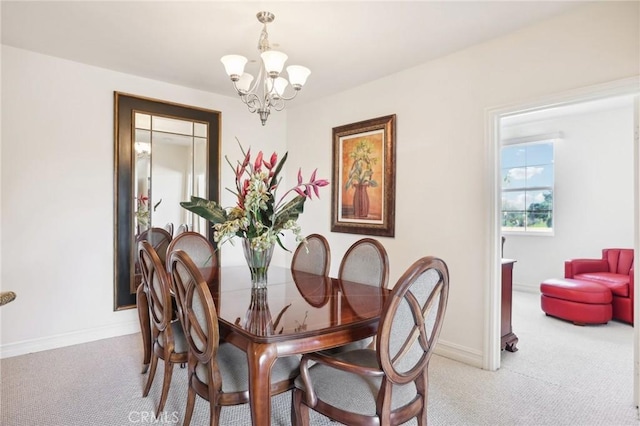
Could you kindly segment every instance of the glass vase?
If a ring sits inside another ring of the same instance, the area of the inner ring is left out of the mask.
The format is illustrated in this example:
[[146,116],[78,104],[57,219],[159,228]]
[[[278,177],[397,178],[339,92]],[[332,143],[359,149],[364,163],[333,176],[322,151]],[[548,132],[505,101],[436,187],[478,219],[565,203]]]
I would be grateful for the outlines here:
[[244,255],[251,273],[252,288],[266,288],[267,282],[268,269],[273,253],[274,246],[273,244],[264,250],[259,250],[251,247],[251,240],[247,238],[243,238],[242,240]]

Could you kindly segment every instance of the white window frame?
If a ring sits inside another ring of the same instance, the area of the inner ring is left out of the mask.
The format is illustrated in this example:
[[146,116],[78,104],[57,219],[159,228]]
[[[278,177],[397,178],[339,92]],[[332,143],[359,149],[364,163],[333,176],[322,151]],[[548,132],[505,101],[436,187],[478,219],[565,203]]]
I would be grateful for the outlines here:
[[[532,191],[547,190],[551,192],[553,201],[551,210],[552,224],[551,228],[528,228],[525,223],[524,229],[515,229],[501,226],[501,234],[512,235],[543,236],[553,236],[555,232],[555,213],[556,209],[555,188],[555,184],[556,176],[555,172],[556,148],[556,143],[563,135],[559,132],[557,133],[508,139],[502,141],[501,148],[509,147],[515,145],[528,146],[540,144],[551,143],[553,147],[552,157],[553,179],[551,186],[531,187],[522,187],[506,189],[501,188],[500,192],[501,196],[506,192],[524,191],[525,192]],[[501,215],[504,213],[501,204]],[[527,214],[526,205],[525,207],[525,217]],[[500,170],[502,170],[502,161],[500,164]],[[524,168],[530,165],[525,163]]]

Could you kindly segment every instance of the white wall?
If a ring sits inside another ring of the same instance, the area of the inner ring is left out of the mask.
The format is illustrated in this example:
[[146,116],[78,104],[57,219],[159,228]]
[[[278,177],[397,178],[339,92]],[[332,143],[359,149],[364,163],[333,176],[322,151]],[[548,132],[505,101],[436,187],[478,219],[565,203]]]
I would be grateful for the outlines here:
[[563,108],[556,117],[505,127],[501,133],[504,139],[563,132],[563,138],[555,143],[554,236],[506,234],[504,257],[518,260],[514,269],[514,286],[522,290],[538,292],[540,282],[547,278],[564,276],[564,260],[571,258],[599,258],[604,247],[624,247],[633,248],[633,214],[634,210],[633,187],[633,99],[628,99],[627,105],[583,113],[572,113],[575,108]]
[[[484,309],[490,277],[489,253],[492,237],[489,233],[490,212],[491,165],[485,150],[485,111],[493,107],[525,101],[568,90],[637,75],[640,47],[638,3],[591,3],[577,10],[508,35],[404,71],[311,104],[289,108],[287,131],[291,161],[306,168],[319,167],[323,176],[329,176],[331,168],[332,127],[393,113],[397,114],[396,205],[396,238],[377,238],[386,246],[390,260],[392,285],[415,259],[425,255],[437,255],[449,263],[451,287],[448,309],[439,345],[442,353],[478,366],[482,364],[485,315]],[[327,192],[317,206],[305,212],[300,222],[305,233],[316,232],[328,235],[331,244],[332,273],[336,274],[342,254],[360,235],[330,233],[331,198]]]
[[[390,254],[392,284],[417,257],[432,253],[445,259],[450,267],[452,287],[441,343],[453,356],[473,364],[481,365],[485,299],[489,276],[489,178],[484,139],[485,109],[638,74],[639,53],[638,2],[589,4],[577,11],[313,103],[287,106],[288,111],[271,115],[266,128],[236,99],[185,88],[2,46],[2,161],[1,166],[2,240],[1,289],[17,291],[19,299],[1,308],[2,357],[138,331],[135,311],[113,312],[113,90],[222,111],[223,154],[237,158],[236,135],[244,145],[268,145],[265,151],[290,149],[288,176],[294,180],[298,165],[307,174],[317,167],[320,177],[331,177],[331,127],[394,113],[398,115],[397,148],[396,238],[380,238]],[[304,233],[320,232],[328,236],[332,250],[332,274],[336,273],[342,253],[360,236],[330,232],[331,193],[328,189],[321,192],[321,199],[307,204],[300,221]],[[240,247],[223,248],[222,264],[242,264]],[[233,175],[222,161],[222,188],[233,185]],[[284,265],[289,257],[277,250],[273,263]],[[233,204],[233,196],[222,189],[223,206]]]
[[[235,139],[256,149],[264,145],[267,151],[286,149],[285,130],[286,116],[284,112],[271,115],[268,126],[262,127],[257,116],[249,113],[239,100],[46,56],[2,45],[2,173],[1,177],[2,203],[2,290],[14,290],[18,295],[16,301],[1,308],[2,357],[139,331],[135,310],[113,312],[114,136],[113,92],[117,91],[222,111],[222,152],[234,160],[240,156]],[[230,246],[222,251],[222,264],[241,263],[240,251]],[[226,163],[221,161],[222,187],[233,185],[233,175]],[[224,205],[233,204],[232,196],[222,190]],[[286,255],[277,252],[273,262],[282,264]]]

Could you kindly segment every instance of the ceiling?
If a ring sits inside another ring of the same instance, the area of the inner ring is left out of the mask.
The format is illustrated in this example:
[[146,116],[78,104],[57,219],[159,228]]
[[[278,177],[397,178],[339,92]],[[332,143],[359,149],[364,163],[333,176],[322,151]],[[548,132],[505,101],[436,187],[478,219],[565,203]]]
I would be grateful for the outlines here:
[[558,106],[547,107],[513,115],[506,117],[501,120],[501,126],[506,127],[518,126],[524,124],[564,117],[575,116],[616,109],[627,109],[632,112],[636,95],[632,94],[630,95],[620,95],[587,101],[573,102]]
[[313,72],[295,103],[304,103],[357,86],[519,29],[582,5],[580,1],[414,1],[410,2],[394,1],[271,1],[267,2],[231,1],[160,2],[148,1],[77,1],[61,2],[1,1],[1,36],[2,44],[157,80],[231,96],[236,95],[219,59],[224,54],[237,53],[252,59],[258,58],[257,43],[261,27],[255,16],[261,9],[275,13],[275,21],[267,27],[272,46],[289,54],[288,64],[306,65]]

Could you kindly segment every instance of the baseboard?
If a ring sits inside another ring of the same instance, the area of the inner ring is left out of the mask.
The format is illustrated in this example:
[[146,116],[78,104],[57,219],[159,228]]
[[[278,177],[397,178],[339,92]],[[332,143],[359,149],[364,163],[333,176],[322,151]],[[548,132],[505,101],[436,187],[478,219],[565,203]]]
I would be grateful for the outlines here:
[[482,354],[480,351],[456,344],[441,340],[439,340],[434,351],[435,354],[469,365],[480,368],[483,366],[483,361]]
[[517,291],[529,293],[539,294],[540,292],[539,285],[529,285],[525,284],[513,283],[513,291]]
[[53,349],[124,335],[138,333],[140,332],[140,324],[136,319],[132,321],[88,329],[41,338],[0,345],[0,359]]

